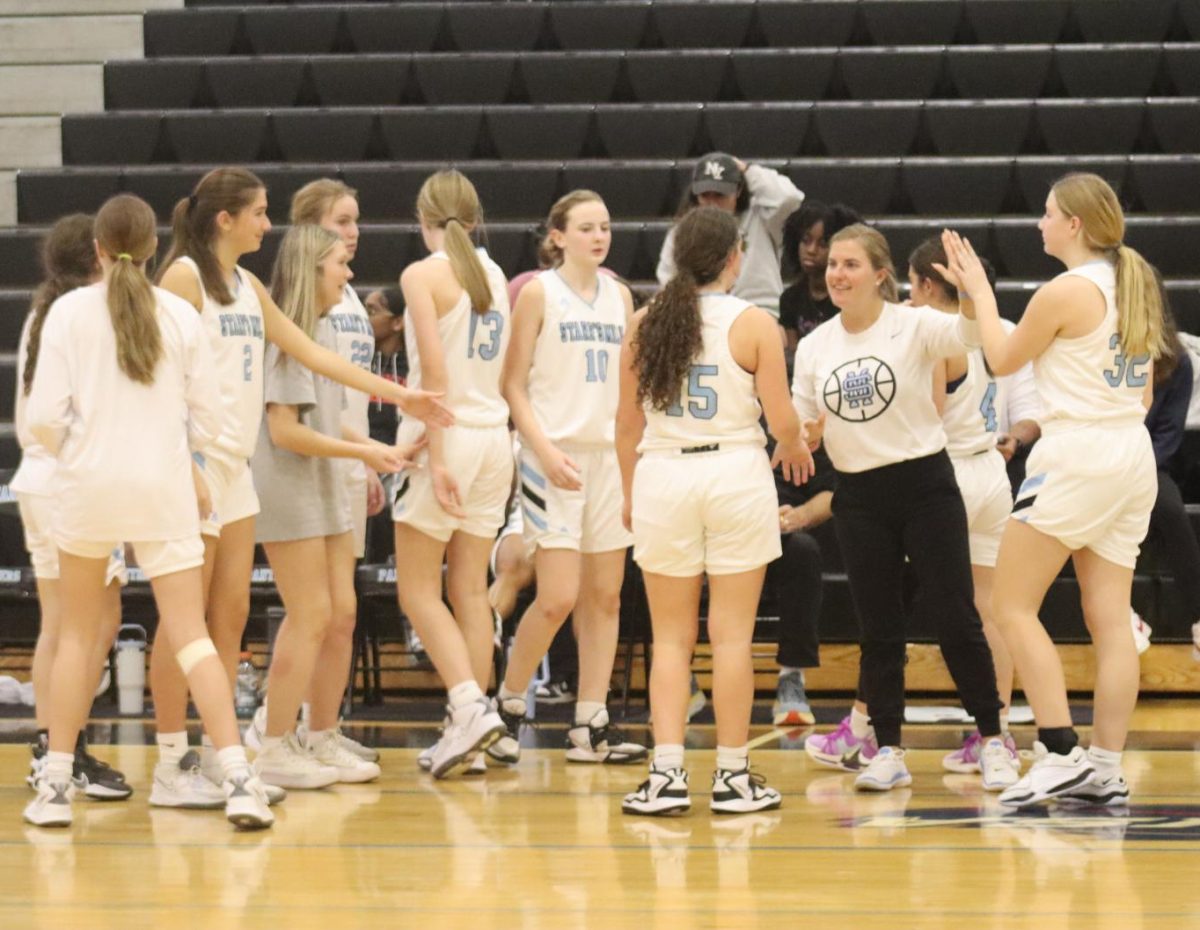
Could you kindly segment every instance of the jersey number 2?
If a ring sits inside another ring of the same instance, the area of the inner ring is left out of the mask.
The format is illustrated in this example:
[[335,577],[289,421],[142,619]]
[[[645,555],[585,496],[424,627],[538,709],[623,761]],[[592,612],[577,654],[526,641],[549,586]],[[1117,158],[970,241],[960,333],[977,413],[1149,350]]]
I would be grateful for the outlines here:
[[[708,420],[714,418],[718,409],[718,396],[715,388],[701,383],[701,378],[718,375],[718,365],[692,365],[689,372],[687,413],[698,419]],[[666,415],[680,417],[684,416],[684,409],[680,402],[667,407]]]
[[500,313],[493,309],[482,314],[471,311],[468,350],[468,358],[473,358],[476,353],[476,329],[481,322],[489,330],[487,343],[479,346],[477,351],[480,358],[486,361],[493,360],[498,354],[500,346],[504,320]]

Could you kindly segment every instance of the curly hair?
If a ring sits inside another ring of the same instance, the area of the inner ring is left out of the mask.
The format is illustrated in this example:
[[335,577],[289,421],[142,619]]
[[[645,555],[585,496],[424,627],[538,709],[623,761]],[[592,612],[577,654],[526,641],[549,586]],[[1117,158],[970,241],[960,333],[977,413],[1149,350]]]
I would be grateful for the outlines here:
[[686,214],[675,227],[673,255],[677,273],[652,300],[633,340],[634,365],[638,376],[637,402],[650,404],[653,409],[663,410],[678,402],[692,362],[703,349],[702,322],[699,309],[698,289],[717,280],[740,241],[740,231],[735,216],[716,207],[699,207]]

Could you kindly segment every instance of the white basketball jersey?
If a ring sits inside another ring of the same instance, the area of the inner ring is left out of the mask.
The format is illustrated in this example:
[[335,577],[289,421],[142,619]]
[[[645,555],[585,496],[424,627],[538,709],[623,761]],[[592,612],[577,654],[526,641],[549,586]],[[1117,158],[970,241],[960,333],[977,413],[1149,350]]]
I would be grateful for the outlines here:
[[550,442],[592,446],[613,446],[619,389],[619,355],[626,322],[625,307],[618,284],[607,274],[599,274],[595,299],[589,304],[569,286],[557,271],[547,271],[538,276],[546,294],[542,328],[536,341],[528,383],[529,397],[538,422]]
[[247,460],[254,454],[264,407],[263,364],[265,347],[265,332],[261,305],[253,285],[241,269],[235,269],[234,301],[228,305],[221,305],[206,292],[196,264],[189,256],[177,260],[195,271],[203,296],[201,319],[208,338],[221,393],[225,424],[216,448]]
[[[367,313],[353,288],[347,285],[341,302],[330,311],[327,317],[336,335],[337,350],[346,360],[368,371],[372,368],[375,343],[373,328]],[[365,436],[369,433],[368,412],[370,397],[366,393],[347,387],[345,391],[345,407],[342,414],[342,423]]]
[[[482,314],[475,311],[465,289],[453,308],[438,320],[438,330],[443,349],[448,383],[444,403],[453,411],[458,424],[473,427],[506,426],[509,414],[507,404],[500,392],[500,382],[509,335],[510,312],[505,275],[483,249],[477,249],[486,272],[492,296],[492,308]],[[421,361],[413,327],[407,309],[405,315],[405,339],[409,362],[408,387],[421,388]],[[431,258],[448,260],[444,252],[432,253]]]
[[969,457],[995,447],[999,421],[999,412],[1003,407],[1000,382],[988,370],[981,350],[977,349],[967,355],[968,371],[952,393],[947,392],[943,415],[943,423],[947,439],[946,451],[953,458]]
[[1142,404],[1143,391],[1151,373],[1150,355],[1128,357],[1121,348],[1117,324],[1118,314],[1115,298],[1115,270],[1108,261],[1093,261],[1059,275],[1081,277],[1094,283],[1104,296],[1106,311],[1103,321],[1092,333],[1073,339],[1056,338],[1034,362],[1035,377],[1044,408],[1044,423],[1106,424],[1143,422],[1146,411]]
[[750,303],[727,294],[700,294],[700,311],[702,319],[702,350],[690,368],[688,378],[682,383],[678,402],[664,411],[645,406],[646,426],[638,451],[687,448],[716,444],[722,447],[746,444],[765,446],[765,436],[759,421],[762,414],[756,392],[753,374],[743,369],[732,356],[728,342],[729,328]]

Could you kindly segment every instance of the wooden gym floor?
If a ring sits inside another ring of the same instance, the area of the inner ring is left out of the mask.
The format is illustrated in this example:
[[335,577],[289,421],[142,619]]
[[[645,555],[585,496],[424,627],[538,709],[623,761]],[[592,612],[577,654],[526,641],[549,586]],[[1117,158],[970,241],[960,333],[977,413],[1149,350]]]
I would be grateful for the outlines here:
[[[707,812],[707,789],[713,761],[711,725],[689,730],[693,813],[669,820],[622,816],[618,803],[643,777],[644,769],[567,766],[560,752],[562,725],[542,723],[517,769],[437,783],[415,769],[416,748],[434,737],[429,724],[379,724],[365,734],[386,747],[378,784],[290,794],[270,832],[237,835],[218,813],[150,809],[145,802],[154,755],[141,722],[93,723],[95,752],[125,771],[138,792],[126,803],[76,802],[76,823],[70,831],[39,830],[22,824],[30,721],[5,720],[0,747],[0,928],[310,928],[409,927],[481,930],[608,928],[783,928],[1076,928],[1200,928],[1200,791],[1200,721],[1194,700],[1143,702],[1125,762],[1135,802],[1126,814],[1053,808],[1004,816],[972,777],[943,774],[939,757],[960,739],[960,727],[911,726],[905,731],[915,778],[913,787],[881,796],[856,795],[847,776],[813,765],[800,748],[802,734],[756,728],[754,763],[785,796],[778,812],[719,819]],[[1019,743],[1029,745],[1029,728],[1016,728]]]

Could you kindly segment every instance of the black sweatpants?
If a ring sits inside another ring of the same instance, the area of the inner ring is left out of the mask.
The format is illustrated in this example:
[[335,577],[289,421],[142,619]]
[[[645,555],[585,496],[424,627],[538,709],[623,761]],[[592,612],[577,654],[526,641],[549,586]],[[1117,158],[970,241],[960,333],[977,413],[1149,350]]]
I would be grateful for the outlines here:
[[1158,494],[1151,513],[1148,540],[1156,546],[1170,568],[1176,586],[1187,610],[1189,624],[1200,619],[1200,548],[1188,517],[1179,487],[1166,471],[1158,470]]
[[907,620],[902,598],[902,578],[905,556],[912,563],[918,584],[935,619],[940,647],[963,704],[985,736],[999,734],[999,700],[991,654],[973,600],[966,513],[949,457],[944,452],[857,473],[843,473],[833,501],[835,526],[862,632],[861,685],[879,745],[899,746],[904,706]]
[[768,566],[765,585],[772,593],[778,606],[780,619],[777,661],[780,666],[800,668],[819,667],[819,620],[822,602],[822,557],[819,542],[808,533],[798,531],[781,536],[782,556]]

